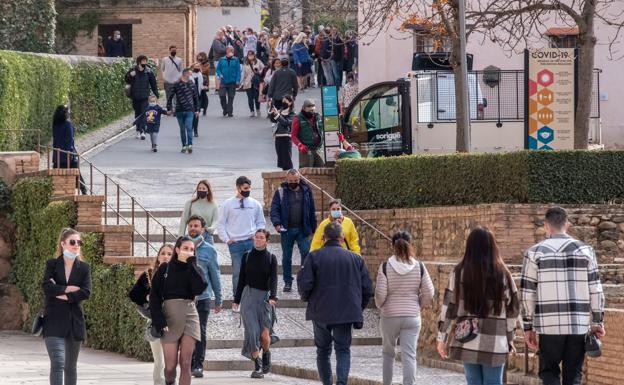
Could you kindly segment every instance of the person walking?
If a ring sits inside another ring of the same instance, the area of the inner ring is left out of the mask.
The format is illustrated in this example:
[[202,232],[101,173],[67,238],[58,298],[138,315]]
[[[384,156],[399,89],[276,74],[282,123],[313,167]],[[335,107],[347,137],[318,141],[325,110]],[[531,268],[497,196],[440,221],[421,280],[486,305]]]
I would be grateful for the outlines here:
[[208,285],[203,271],[197,264],[197,259],[194,255],[195,247],[193,240],[188,237],[179,237],[176,242],[170,262],[161,264],[153,277],[149,300],[151,317],[154,329],[162,334],[161,340],[165,361],[165,380],[167,385],[175,384],[177,366],[181,367],[178,385],[189,385],[191,381],[191,365],[195,342],[201,340],[199,318],[194,299],[204,291]]
[[276,127],[274,134],[275,142],[275,146],[277,157],[277,166],[283,170],[289,170],[293,168],[292,157],[292,150],[291,129],[292,121],[295,115],[293,111],[294,109],[294,100],[290,95],[286,95],[282,98],[281,111],[274,107],[269,111],[270,120],[275,123]]
[[[171,93],[174,85],[174,84],[180,80],[182,73],[183,68],[184,70],[183,62],[181,58],[176,56],[177,54],[177,48],[174,44],[169,47],[169,56],[165,57],[161,60],[161,71],[163,75],[165,95],[168,100]],[[175,103],[174,103],[172,112],[175,113]]]
[[196,305],[199,321],[201,338],[196,342],[194,351],[192,357],[191,368],[192,376],[198,378],[203,378],[203,365],[205,357],[206,347],[206,333],[207,323],[210,311],[210,301],[213,293],[215,305],[214,312],[216,314],[220,313],[222,304],[222,293],[221,286],[220,271],[217,252],[211,243],[205,241],[202,234],[206,226],[205,219],[198,215],[192,215],[187,222],[188,230],[188,237],[192,239],[195,245],[195,254],[197,258],[197,264],[204,273],[204,277],[208,285],[204,291],[196,297]]
[[303,104],[301,111],[293,118],[291,137],[293,142],[299,151],[299,168],[310,167],[324,167],[324,163],[322,153],[324,132],[322,119],[315,109],[315,102],[311,99],[306,99]]
[[[70,110],[68,106],[64,105],[58,105],[53,116],[52,135],[52,154],[53,168],[66,168],[79,169],[79,164],[78,153],[76,149],[74,140],[75,130],[70,118]],[[79,173],[77,186],[83,195],[88,195],[87,187],[81,173]]]
[[546,211],[544,225],[549,238],[529,248],[525,253],[521,278],[522,310],[523,325],[528,346],[532,349],[539,349],[539,376],[545,385],[576,385],[582,383],[583,365],[585,358],[585,337],[592,334],[601,339],[605,334],[603,315],[605,302],[599,271],[594,249],[590,246],[568,235],[569,222],[565,209],[558,207],[551,207]]
[[136,132],[136,139],[145,140],[145,123],[144,114],[148,106],[148,101],[150,94],[150,90],[159,99],[159,93],[155,76],[153,72],[148,65],[148,58],[142,54],[136,58],[136,65],[131,68],[125,75],[125,82],[130,87],[129,92],[129,96],[132,100],[132,106],[134,111]]
[[149,104],[145,112],[146,130],[150,137],[151,144],[151,148],[153,152],[157,152],[158,141],[158,137],[162,115],[166,115],[168,111],[157,104],[157,99],[155,95],[150,95]]
[[235,294],[238,284],[241,262],[243,255],[251,250],[253,246],[253,238],[256,230],[265,228],[266,224],[261,204],[255,199],[250,197],[251,191],[251,181],[246,176],[239,176],[236,181],[236,196],[228,199],[222,204],[219,214],[218,229],[219,236],[222,241],[228,245],[232,267],[232,280],[233,296]]
[[335,57],[334,48],[334,42],[331,35],[331,28],[326,28],[323,32],[323,34],[319,34],[318,40],[320,38],[319,47],[319,54],[321,65],[323,72],[323,76],[325,81],[324,85],[330,86],[332,85],[336,85],[336,80],[334,71],[333,66],[333,61]]
[[167,109],[169,114],[172,109],[172,100],[175,96],[177,100],[177,108],[176,115],[180,131],[180,135],[182,146],[181,153],[192,153],[193,135],[193,121],[194,117],[199,115],[199,97],[196,85],[191,78],[191,69],[187,68],[183,70],[182,76],[179,81],[175,84],[167,100]]
[[272,100],[273,104],[278,110],[282,108],[281,102],[283,97],[286,95],[291,95],[295,100],[298,92],[298,82],[296,73],[289,66],[288,59],[281,59],[281,66],[272,74],[267,95]]
[[346,249],[354,252],[357,254],[361,254],[358,232],[352,220],[348,217],[344,216],[341,209],[342,205],[340,200],[332,200],[329,204],[329,215],[318,226],[314,234],[311,244],[310,250],[313,251],[319,249],[323,246],[323,240],[324,228],[329,224],[335,222],[341,224],[344,234],[342,246]]
[[198,137],[199,112],[201,112],[201,94],[206,92],[208,89],[208,81],[202,73],[201,66],[199,63],[194,63],[192,72],[191,79],[194,83],[196,87],[198,96],[198,112],[194,115],[192,127],[193,127],[193,136]]
[[241,85],[243,90],[246,92],[250,111],[250,117],[261,117],[259,95],[259,90],[262,79],[261,74],[264,69],[265,65],[259,60],[257,58],[254,50],[249,50],[246,55],[246,59],[243,68],[243,72]]
[[257,49],[258,39],[254,33],[253,29],[252,28],[248,28],[244,31],[243,42],[244,46],[243,47],[243,57],[247,57],[250,51],[257,52]]
[[[222,57],[226,56],[227,40],[222,30],[218,30],[213,41],[210,49],[208,55],[210,61],[212,61],[215,68]],[[219,89],[220,85],[220,79],[217,77],[215,77],[215,94],[218,94]]]
[[282,259],[284,286],[283,292],[290,292],[292,288],[292,256],[295,243],[297,243],[301,259],[302,266],[310,249],[310,240],[317,226],[315,205],[312,190],[301,178],[299,171],[295,169],[287,171],[286,180],[275,192],[272,199],[270,214],[271,221],[281,236]]
[[321,249],[311,252],[306,259],[297,278],[299,292],[302,300],[307,302],[306,319],[313,322],[315,345],[317,349],[317,366],[321,382],[325,385],[332,385],[332,372],[330,359],[332,343],[336,354],[336,385],[347,385],[350,365],[350,350],[353,328],[360,329],[363,325],[363,312],[374,292],[366,265],[362,257],[341,247],[341,242],[343,238],[342,227],[339,223],[334,222],[325,227],[324,232],[325,244]]
[[302,91],[306,86],[306,79],[312,72],[312,59],[310,56],[307,44],[308,38],[304,32],[300,32],[295,40],[292,48],[296,74],[298,79],[298,86]]
[[200,52],[196,58],[202,74],[203,75],[204,83],[201,91],[199,96],[200,100],[200,109],[204,117],[206,115],[209,102],[208,94],[210,83],[210,70],[211,66],[209,61],[208,56],[205,52]]
[[424,264],[416,259],[414,250],[411,244],[411,235],[403,230],[394,234],[392,238],[392,245],[395,253],[378,268],[375,291],[375,304],[381,310],[380,326],[383,348],[383,385],[391,385],[393,376],[393,366],[395,359],[395,348],[400,339],[401,362],[403,370],[403,385],[415,385],[417,345],[421,327],[421,310],[432,303],[434,292],[434,285]]
[[153,337],[150,332],[151,322],[151,316],[149,308],[149,295],[152,285],[152,279],[154,272],[158,270],[160,264],[167,263],[170,261],[174,248],[172,244],[164,244],[159,250],[154,265],[141,274],[129,292],[128,296],[135,305],[141,316],[148,319],[145,335],[150,345],[154,362],[153,375],[154,385],[166,385],[164,374],[165,365],[162,345],[160,339]]
[[251,378],[263,378],[265,374],[269,373],[271,368],[271,360],[270,345],[280,340],[273,334],[273,326],[275,322],[275,309],[278,300],[277,293],[277,273],[278,265],[276,256],[267,250],[267,245],[270,235],[266,229],[259,229],[255,232],[253,248],[242,257],[239,278],[233,303],[233,307],[240,311],[242,323],[244,327],[244,340],[241,354],[254,362],[254,369],[251,374]]
[[286,30],[284,30],[279,40],[276,45],[275,51],[277,56],[280,60],[289,59],[289,53],[291,50],[291,40],[290,33]]
[[232,46],[228,46],[226,50],[226,56],[220,59],[217,65],[216,72],[216,76],[219,80],[219,94],[221,105],[223,112],[223,116],[233,117],[233,101],[236,93],[236,89],[240,86],[241,76],[241,70],[240,63],[237,57],[234,56],[234,49]]
[[354,30],[350,30],[345,33],[346,40],[344,44],[345,48],[344,62],[343,69],[347,74],[354,71],[357,66],[358,58],[358,46],[357,35]]
[[[437,351],[443,359],[450,358],[463,362],[467,385],[480,385],[485,384],[502,385],[504,365],[509,354],[514,351],[513,337],[519,312],[519,302],[517,290],[514,281],[501,256],[494,235],[485,227],[475,227],[468,236],[464,256],[449,275],[448,283],[439,317],[437,343]],[[454,324],[456,325],[450,344],[450,354],[447,353],[447,338]]]
[[214,241],[213,236],[216,232],[218,219],[218,205],[214,200],[214,196],[211,185],[207,180],[200,180],[196,187],[193,198],[186,202],[181,216],[178,234],[185,234],[189,218],[194,215],[201,216],[205,221],[205,226],[202,234],[204,241],[214,245]]
[[272,110],[273,105],[272,101],[268,96],[268,92],[271,80],[274,73],[281,68],[281,60],[277,58],[270,58],[270,65],[265,68],[263,80],[264,80],[261,86],[261,94],[267,103],[267,117],[269,117],[268,112]]
[[81,344],[86,338],[86,330],[84,312],[82,303],[89,298],[91,291],[91,273],[90,266],[81,259],[81,247],[82,243],[79,232],[70,228],[66,228],[61,231],[56,248],[56,257],[48,260],[45,265],[42,283],[44,302],[44,308],[43,337],[50,360],[50,385],[77,385],[77,362]]
[[116,30],[113,33],[113,37],[108,39],[106,49],[106,56],[111,57],[123,57],[130,56],[127,53],[127,48],[125,42],[122,37],[120,31]]
[[330,37],[332,46],[332,51],[331,66],[333,73],[334,79],[334,83],[338,88],[342,87],[343,75],[343,66],[345,45],[338,30],[335,26],[331,28],[331,33]]
[[358,84],[353,73],[349,72],[346,77],[346,82],[345,86],[341,89],[340,102],[339,104],[340,108],[340,114],[344,116],[347,109],[350,105],[353,100],[358,93]]

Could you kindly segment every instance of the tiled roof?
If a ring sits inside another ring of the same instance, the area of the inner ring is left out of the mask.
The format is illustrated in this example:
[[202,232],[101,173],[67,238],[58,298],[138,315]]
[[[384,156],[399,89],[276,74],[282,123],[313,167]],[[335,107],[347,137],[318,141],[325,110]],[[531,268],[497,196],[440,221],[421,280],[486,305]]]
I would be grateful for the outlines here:
[[546,35],[549,36],[555,36],[574,35],[578,35],[579,31],[578,27],[551,27],[546,31]]

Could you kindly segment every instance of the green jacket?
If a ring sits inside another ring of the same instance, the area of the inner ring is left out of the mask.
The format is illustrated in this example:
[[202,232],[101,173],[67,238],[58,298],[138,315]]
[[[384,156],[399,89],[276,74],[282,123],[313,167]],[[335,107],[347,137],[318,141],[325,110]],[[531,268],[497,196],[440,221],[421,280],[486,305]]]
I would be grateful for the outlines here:
[[298,131],[292,133],[297,137],[292,140],[297,144],[297,141],[301,142],[307,147],[311,149],[317,149],[322,147],[324,138],[323,122],[319,114],[315,114],[318,129],[320,137],[320,142],[317,147],[314,143],[313,129],[308,119],[300,112],[297,115],[299,123]]

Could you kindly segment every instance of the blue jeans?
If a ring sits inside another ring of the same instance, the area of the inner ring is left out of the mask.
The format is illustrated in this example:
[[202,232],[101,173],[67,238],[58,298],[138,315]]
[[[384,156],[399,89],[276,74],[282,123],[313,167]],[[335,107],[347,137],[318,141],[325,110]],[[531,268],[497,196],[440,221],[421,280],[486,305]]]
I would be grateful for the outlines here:
[[81,341],[74,340],[71,336],[66,338],[58,337],[48,337],[44,338],[46,348],[51,362],[50,371],[50,385],[76,385],[77,381],[77,362]]
[[250,251],[253,247],[253,240],[249,239],[249,240],[238,241],[229,245],[228,246],[230,254],[231,260],[232,270],[233,268],[232,275],[233,295],[235,296],[238,284],[239,277],[242,258],[244,254]]
[[314,334],[314,342],[317,349],[317,367],[320,379],[323,385],[332,385],[332,373],[330,357],[333,342],[334,348],[336,355],[336,372],[337,380],[336,385],[347,385],[350,368],[350,348],[352,340],[352,324],[344,324],[330,325],[318,323],[313,320]]
[[468,363],[464,363],[465,377],[466,377],[467,385],[502,385],[504,365],[496,367],[490,367],[485,365]]
[[293,249],[296,241],[301,257],[301,264],[302,266],[305,258],[309,252],[311,241],[309,237],[304,235],[303,230],[299,228],[288,228],[286,232],[281,232],[282,261],[284,282],[287,284],[292,284],[293,279],[292,274],[292,259]]
[[199,318],[201,339],[197,342],[196,340],[195,349],[192,356],[192,360],[191,369],[194,370],[199,368],[203,369],[203,365],[205,357],[206,347],[206,330],[210,309],[210,298],[206,298],[208,299],[198,300],[196,306]]
[[178,122],[180,130],[180,135],[182,146],[192,145],[193,133],[193,125],[194,113],[189,111],[184,112],[176,112],[176,115]]

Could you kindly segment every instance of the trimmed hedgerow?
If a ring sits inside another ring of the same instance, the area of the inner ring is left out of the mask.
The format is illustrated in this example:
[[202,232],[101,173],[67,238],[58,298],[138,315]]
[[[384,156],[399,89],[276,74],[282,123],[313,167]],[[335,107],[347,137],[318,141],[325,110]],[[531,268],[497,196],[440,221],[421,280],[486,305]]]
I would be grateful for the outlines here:
[[55,41],[56,13],[54,0],[2,0],[0,3],[0,49],[8,49],[20,51],[41,52],[53,52]]
[[605,203],[624,198],[624,173],[620,170],[624,161],[624,151],[522,151],[510,153],[428,155],[418,155],[371,159],[337,161],[337,194],[348,207],[359,209],[405,208],[409,207],[490,203]]

